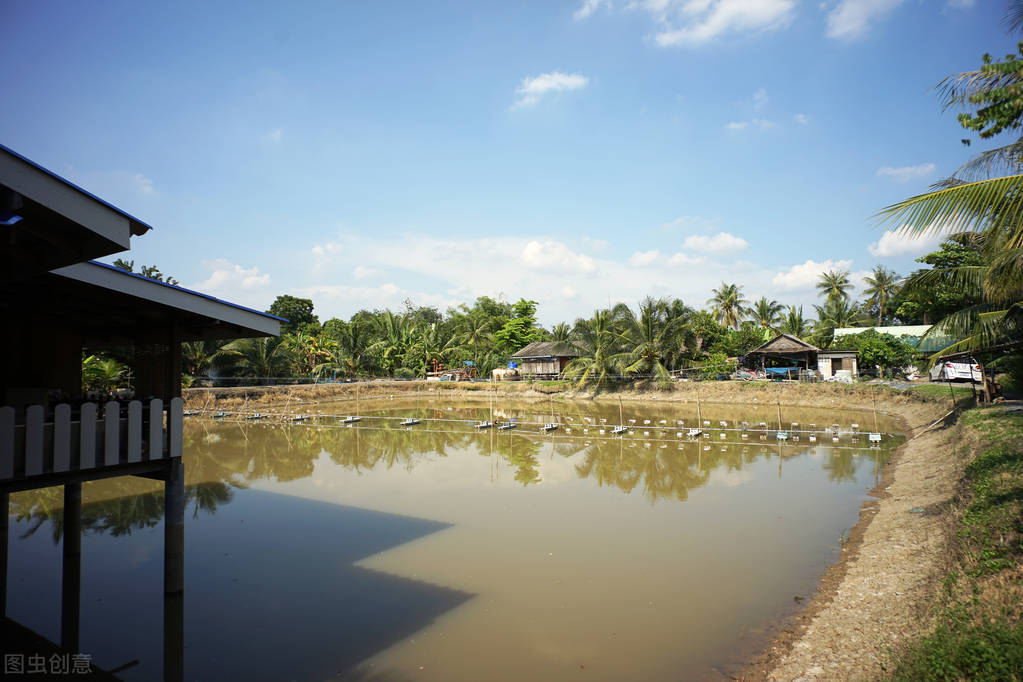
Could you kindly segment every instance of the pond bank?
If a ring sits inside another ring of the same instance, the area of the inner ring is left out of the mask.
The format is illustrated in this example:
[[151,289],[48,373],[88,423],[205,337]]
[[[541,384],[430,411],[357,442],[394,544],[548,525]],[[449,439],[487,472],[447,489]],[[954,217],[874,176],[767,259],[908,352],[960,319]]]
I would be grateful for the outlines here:
[[[494,385],[497,396],[520,401],[547,401],[553,398],[682,403],[774,405],[840,409],[876,409],[898,417],[902,428],[910,438],[885,468],[873,501],[866,502],[844,548],[842,559],[827,571],[815,595],[798,614],[778,626],[772,642],[742,675],[743,679],[793,680],[870,678],[879,675],[890,649],[928,629],[937,581],[945,565],[948,507],[962,472],[964,446],[956,447],[952,428],[942,424],[932,430],[927,428],[949,412],[952,400],[908,394],[881,386],[822,384],[748,384],[733,382],[674,383],[669,390],[637,389],[592,395],[549,384],[519,382]],[[229,410],[281,408],[297,412],[314,404],[359,398],[366,400],[400,395],[488,399],[491,385],[424,382],[366,382],[352,384],[236,389],[193,389],[185,392],[187,408]]]

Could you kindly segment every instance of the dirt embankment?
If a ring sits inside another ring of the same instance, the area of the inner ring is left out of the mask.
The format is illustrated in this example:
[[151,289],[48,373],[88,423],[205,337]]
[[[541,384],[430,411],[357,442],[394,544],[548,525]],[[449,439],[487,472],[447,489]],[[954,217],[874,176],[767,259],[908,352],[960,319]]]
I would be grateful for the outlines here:
[[[676,383],[668,389],[636,389],[592,395],[558,386],[520,382],[493,385],[497,395],[517,400],[549,400],[552,393],[562,398],[656,402],[696,402],[726,404],[777,404],[802,407],[876,409],[895,415],[910,437],[885,468],[883,483],[874,491],[875,499],[865,504],[845,546],[841,561],[829,569],[812,601],[791,621],[781,625],[772,643],[743,675],[743,679],[776,680],[854,680],[875,678],[882,672],[881,664],[892,648],[929,629],[930,607],[945,560],[948,522],[946,509],[961,476],[966,445],[956,443],[943,418],[950,421],[951,400],[922,397],[881,386],[821,384],[746,384],[735,382]],[[315,403],[350,399],[386,397],[403,393],[434,397],[489,398],[490,384],[415,382],[365,382],[353,384],[237,389],[194,389],[184,392],[187,408],[223,410],[288,406],[296,410]]]
[[827,384],[804,384],[721,382],[674,383],[666,389],[641,387],[596,394],[569,389],[564,386],[525,382],[476,383],[408,381],[369,381],[350,384],[323,384],[269,387],[186,389],[183,393],[186,409],[229,410],[242,408],[293,407],[328,402],[386,397],[401,394],[418,394],[426,397],[489,398],[490,392],[517,400],[549,400],[552,395],[559,398],[659,402],[696,402],[726,404],[776,404],[803,407],[871,409],[875,403],[878,409],[902,416],[910,426],[930,414],[935,418],[950,407],[950,400],[929,400],[882,386]]

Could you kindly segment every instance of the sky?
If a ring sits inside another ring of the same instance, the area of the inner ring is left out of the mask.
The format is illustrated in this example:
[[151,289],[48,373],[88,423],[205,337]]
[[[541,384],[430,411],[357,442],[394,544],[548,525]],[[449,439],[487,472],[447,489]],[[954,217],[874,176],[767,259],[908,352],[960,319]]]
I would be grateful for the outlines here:
[[978,152],[1006,140],[959,142],[968,136],[934,88],[946,75],[979,67],[983,53],[1008,54],[1020,39],[1006,32],[1002,0],[585,0],[422,2],[69,2],[1,0],[0,87],[8,95],[0,112],[0,142],[154,226],[126,255],[138,265],[154,264],[189,288],[262,310],[281,294],[312,298],[321,321],[367,309],[402,309],[405,301],[446,309],[482,295],[539,301],[538,317],[545,326],[589,316],[598,306],[672,295],[699,309],[722,282],[738,283],[751,301],[762,296],[813,309],[816,280],[825,269],[847,269],[856,285],[878,263],[906,275],[941,239],[909,240],[873,218],[882,207],[926,190]]

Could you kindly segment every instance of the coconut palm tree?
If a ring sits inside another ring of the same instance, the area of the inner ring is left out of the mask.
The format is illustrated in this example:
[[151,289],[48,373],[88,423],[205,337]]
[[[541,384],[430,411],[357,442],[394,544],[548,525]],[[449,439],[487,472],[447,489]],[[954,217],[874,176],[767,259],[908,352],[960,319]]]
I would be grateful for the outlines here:
[[818,318],[814,333],[820,345],[829,345],[833,337],[834,329],[839,328],[856,326],[861,318],[861,313],[857,305],[845,299],[836,298],[827,300],[823,306],[814,305]]
[[706,302],[713,307],[716,317],[719,323],[726,327],[731,327],[738,329],[740,321],[745,314],[747,300],[743,295],[741,286],[722,282],[720,287],[712,290],[713,296]]
[[868,304],[878,308],[878,326],[881,326],[886,315],[888,304],[897,291],[901,280],[897,274],[881,265],[876,265],[871,276],[867,276],[863,280],[867,287],[864,291]]
[[562,322],[553,326],[551,332],[551,340],[553,341],[560,342],[569,341],[571,337],[571,326],[564,322]]
[[789,306],[787,314],[782,319],[779,326],[779,331],[783,333],[791,335],[801,339],[810,333],[813,326],[814,322],[805,318],[803,314],[803,306],[799,306],[798,310],[795,306]]
[[623,341],[627,349],[621,357],[625,372],[635,372],[652,375],[656,379],[663,382],[670,379],[670,373],[664,362],[670,351],[672,326],[668,318],[668,303],[664,300],[647,297],[639,304],[639,316],[633,315],[631,309],[623,320],[625,324]]
[[612,378],[620,374],[623,368],[621,350],[623,335],[618,323],[622,312],[620,307],[595,311],[593,317],[588,320],[578,319],[574,328],[574,334],[584,352],[582,356],[574,359],[567,364],[564,371],[565,376],[576,378],[580,387],[592,384],[599,390],[605,387]]
[[763,329],[773,329],[782,319],[782,311],[786,308],[775,300],[769,300],[765,297],[761,297],[749,310],[750,317],[755,322]]
[[288,374],[295,360],[291,350],[281,337],[261,337],[255,338],[237,339],[225,345],[215,356],[214,363],[219,366],[230,365],[248,373],[248,376],[261,378],[278,377]]
[[838,300],[847,301],[849,297],[848,291],[853,288],[849,278],[849,271],[845,270],[839,271],[831,270],[820,275],[819,280],[816,286],[821,295],[826,297],[827,302]]

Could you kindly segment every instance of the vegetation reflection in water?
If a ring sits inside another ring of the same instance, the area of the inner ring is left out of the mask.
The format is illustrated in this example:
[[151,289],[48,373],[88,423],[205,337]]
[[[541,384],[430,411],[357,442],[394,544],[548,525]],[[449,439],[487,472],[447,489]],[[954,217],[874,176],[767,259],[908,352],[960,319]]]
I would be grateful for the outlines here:
[[[675,429],[656,430],[660,421],[696,423],[696,406],[626,406],[625,418],[637,421],[631,435],[616,439],[599,432],[619,420],[618,405],[588,402],[546,405],[506,404],[495,410],[496,419],[517,419],[524,425],[514,431],[475,431],[470,424],[491,414],[480,402],[417,406],[416,402],[383,401],[363,406],[364,422],[348,429],[323,416],[302,424],[236,423],[190,420],[185,424],[186,482],[189,517],[197,520],[232,502],[241,490],[251,487],[303,496],[306,484],[344,472],[353,477],[347,498],[339,494],[337,502],[362,507],[366,499],[379,500],[380,475],[397,473],[410,480],[437,467],[471,469],[477,478],[489,469],[490,481],[510,493],[502,464],[519,490],[543,490],[590,507],[595,521],[614,510],[599,500],[602,488],[642,499],[666,511],[673,501],[687,501],[694,491],[735,474],[774,471],[782,477],[789,461],[801,486],[810,450],[824,481],[856,488],[844,504],[854,510],[875,478],[878,463],[900,440],[886,437],[883,449],[867,449],[865,436],[844,436],[837,442],[779,444],[760,440],[756,429],[744,441],[737,430],[692,441],[677,438]],[[573,537],[562,549],[577,552],[580,562],[606,541],[633,555],[647,547],[638,538],[622,539],[620,532],[636,534],[637,528],[593,529],[606,539],[580,538],[578,521],[567,520],[530,531],[535,538],[517,538],[515,524],[505,527],[488,514],[472,520],[473,506],[468,502],[455,514],[438,498],[425,497],[418,507],[375,505],[385,510],[444,521],[466,535],[457,543],[470,545],[458,550],[447,540],[448,561],[456,560],[455,552],[507,552],[508,574],[456,578],[440,559],[430,559],[419,544],[369,564],[373,570],[399,573],[421,564],[420,580],[446,585],[482,600],[498,580],[513,602],[533,603],[536,577],[528,565],[515,566],[517,552],[531,554],[537,544],[565,534]],[[153,528],[161,522],[163,498],[159,483],[122,477],[86,484],[83,526],[91,533],[123,536]],[[32,536],[50,521],[54,542],[61,537],[61,490],[57,488],[12,495],[12,512],[19,518],[21,536]],[[700,546],[691,527],[671,515],[646,518],[634,511],[622,514],[623,524],[647,522],[663,543],[663,532],[682,533],[706,562],[735,550]],[[873,425],[870,414],[782,408],[785,429],[793,422],[825,428],[837,422],[847,429],[854,422]],[[750,406],[740,411],[725,406],[703,405],[702,417],[716,425],[720,419],[777,425],[777,406]],[[792,597],[770,598],[765,605],[735,607],[720,627],[742,628],[772,620]],[[702,651],[685,653],[686,666],[713,666],[740,650],[723,641],[712,648],[693,633],[693,647]],[[694,560],[669,546],[642,560],[666,564],[629,566],[628,556],[617,557],[623,571],[687,571],[670,562]],[[378,665],[400,665],[412,656],[407,645],[392,644],[385,652],[366,650],[357,655]],[[815,564],[799,570],[809,575],[834,558],[833,549],[824,548],[797,560]],[[569,472],[577,482],[594,490],[585,497],[565,488],[566,478],[548,479],[548,472]],[[596,584],[610,580],[589,562],[580,564],[571,572]],[[474,622],[498,604],[460,606],[459,615]],[[570,427],[545,435],[524,424],[550,421],[553,408],[555,420]],[[427,419],[445,419],[409,429],[399,427],[397,418],[413,415]],[[543,676],[545,669],[541,663],[524,661],[514,674]],[[706,530],[727,535],[735,533],[724,517]],[[560,584],[556,599],[570,603],[576,587]],[[663,645],[657,656],[682,656],[683,645]],[[325,414],[341,414],[351,406],[321,405],[315,408]],[[845,511],[846,519],[829,537],[833,538],[855,521],[855,515]],[[719,515],[735,514],[748,499],[738,495],[729,504],[741,505]],[[881,414],[881,430],[895,431],[894,422]],[[316,561],[315,538],[309,538],[309,561]],[[623,584],[615,588],[623,601],[632,589]],[[502,536],[507,547],[492,546],[492,535]],[[492,462],[485,470],[469,464],[478,459]],[[449,621],[443,631],[454,634],[461,630]],[[588,625],[572,624],[582,638]],[[658,622],[656,627],[681,627],[679,623]],[[510,629],[521,616],[507,615]],[[533,610],[549,608],[543,601],[530,606]],[[600,662],[599,654],[589,654],[593,667]],[[528,526],[528,511],[517,513]],[[675,584],[666,573],[664,585]],[[543,502],[534,496],[526,505]],[[655,585],[663,579],[646,576]],[[784,534],[780,544],[791,542]]]

